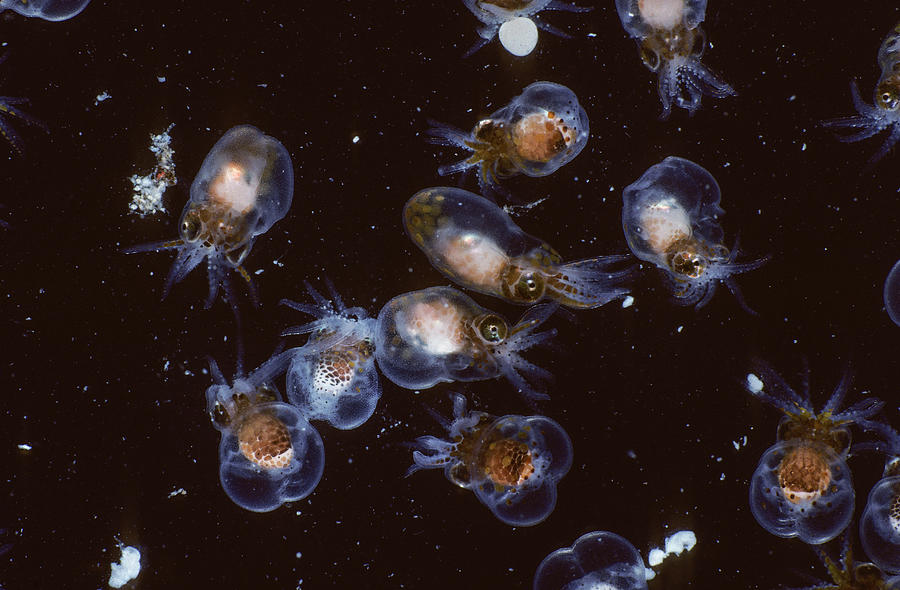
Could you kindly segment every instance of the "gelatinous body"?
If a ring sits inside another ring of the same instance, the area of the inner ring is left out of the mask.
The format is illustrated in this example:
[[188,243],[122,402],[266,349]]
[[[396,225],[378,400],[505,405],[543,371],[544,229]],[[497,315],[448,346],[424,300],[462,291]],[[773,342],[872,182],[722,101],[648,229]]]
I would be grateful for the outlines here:
[[[9,142],[12,147],[19,155],[23,155],[23,143],[18,133],[10,124],[7,120],[7,116],[21,120],[28,124],[37,126],[47,131],[47,128],[45,124],[20,110],[16,105],[25,104],[29,102],[27,98],[4,96],[0,96],[0,133]],[[0,65],[6,60],[9,54],[5,53],[0,59]]]
[[465,412],[465,397],[454,395],[454,421],[447,426],[449,441],[430,436],[417,438],[418,449],[413,454],[414,463],[406,475],[421,469],[443,468],[447,478],[460,487],[471,490],[501,521],[513,526],[532,526],[546,519],[556,506],[557,483],[569,470],[573,457],[571,441],[560,425],[547,417],[510,415],[496,418],[482,412]]
[[677,302],[682,305],[694,305],[699,309],[711,299],[719,282],[724,282],[744,309],[753,313],[745,304],[733,275],[759,268],[768,260],[763,259],[748,263],[734,263],[738,250],[737,245],[731,252],[722,244],[724,235],[718,219],[725,212],[719,205],[721,196],[718,184],[709,172],[693,162],[682,158],[670,156],[650,168],[635,182],[623,189],[624,204],[622,218],[624,233],[632,252],[640,259],[653,263],[665,272]]
[[549,175],[576,157],[585,146],[589,135],[589,121],[575,94],[567,87],[549,82],[535,82],[527,87],[507,105],[480,121],[470,133],[433,121],[428,132],[432,143],[460,148],[471,151],[472,155],[456,163],[440,166],[437,172],[442,176],[460,172],[475,166],[479,167],[478,181],[484,192],[501,180],[521,173],[534,178]]
[[0,11],[8,9],[27,17],[36,17],[50,21],[61,21],[69,19],[79,14],[89,4],[90,0],[1,0],[0,5]]
[[854,142],[869,138],[885,130],[889,130],[889,135],[880,148],[868,161],[868,167],[872,167],[887,154],[890,149],[900,140],[900,23],[897,23],[881,44],[878,54],[878,62],[882,72],[881,77],[874,91],[874,106],[866,104],[862,99],[855,81],[851,82],[852,99],[858,115],[827,120],[822,123],[823,127],[856,130],[858,132],[838,138],[843,142]]
[[856,445],[860,447],[866,446],[883,452],[887,457],[883,476],[870,491],[865,508],[859,520],[859,536],[868,558],[883,570],[895,574],[900,574],[900,433],[884,423],[865,420],[860,423],[867,430],[879,433],[882,443]]
[[280,142],[250,125],[242,125],[231,129],[218,140],[206,157],[191,186],[190,199],[183,209],[180,222],[181,239],[143,245],[124,250],[128,253],[176,249],[178,254],[166,280],[163,297],[167,295],[172,285],[180,281],[203,260],[207,261],[209,292],[205,305],[209,308],[222,285],[231,306],[236,306],[226,268],[230,267],[240,274],[251,287],[251,294],[255,295],[249,275],[242,266],[256,238],[285,216],[291,204],[293,192],[293,172],[289,154]]
[[306,304],[289,301],[282,301],[294,309],[315,316],[317,320],[304,326],[285,330],[283,334],[311,333],[308,342],[302,347],[293,349],[294,354],[286,378],[288,399],[310,420],[324,420],[341,429],[353,429],[367,421],[374,412],[381,395],[381,386],[375,362],[373,334],[375,330],[375,320],[368,317],[363,308],[346,308],[341,298],[330,284],[332,300],[327,300],[307,284],[307,289],[316,304]]
[[613,264],[625,260],[627,256],[609,256],[586,259],[564,264],[558,253],[545,243],[521,230],[504,210],[488,199],[459,188],[438,187],[420,190],[406,203],[403,213],[404,226],[409,236],[428,257],[433,266],[461,286],[499,297],[514,303],[529,304],[548,298],[573,308],[595,308],[629,292],[623,285],[633,274],[631,269],[614,272],[607,269]]
[[284,371],[290,359],[290,353],[282,353],[270,359],[247,377],[238,376],[232,385],[228,385],[215,363],[211,363],[211,371],[216,381],[206,392],[208,410],[214,425],[222,434],[219,447],[220,481],[227,495],[239,506],[255,512],[267,512],[279,507],[282,503],[302,499],[313,491],[321,478],[324,467],[324,447],[319,434],[296,408],[281,401],[280,395],[270,384],[271,380]]
[[673,103],[688,110],[692,114],[699,108],[702,95],[722,98],[736,94],[734,89],[700,61],[706,46],[706,37],[699,25],[705,17],[707,0],[616,0],[617,10],[624,28],[637,42],[641,58],[648,69],[658,74],[658,91],[663,107],[662,119],[668,117]]
[[893,266],[886,279],[884,289],[884,299],[885,307],[890,318],[896,325],[900,326],[900,259]]
[[768,365],[759,361],[757,370],[760,376],[748,378],[747,389],[754,396],[782,410],[785,414],[778,427],[776,444],[765,452],[751,480],[750,497],[751,510],[758,523],[769,532],[780,537],[796,537],[809,544],[821,544],[834,538],[846,528],[853,514],[855,495],[851,476],[846,460],[850,444],[849,424],[864,420],[878,412],[884,404],[873,398],[867,398],[843,411],[837,411],[849,386],[849,377],[845,376],[821,411],[816,413],[809,397],[808,387],[805,381],[803,395],[797,393]]
[[641,556],[631,543],[624,538],[611,532],[596,531],[581,536],[572,546],[559,549],[548,555],[537,568],[533,586],[534,590],[593,590],[597,589],[620,590],[647,590],[646,570]]
[[544,304],[531,307],[516,324],[512,326],[501,316],[479,305],[463,293],[451,287],[434,287],[408,293],[392,298],[379,312],[374,340],[377,363],[383,374],[393,382],[407,389],[429,388],[440,382],[485,380],[504,376],[527,397],[538,399],[547,397],[527,381],[549,380],[549,373],[521,357],[519,353],[553,337],[555,330],[533,333],[534,329],[546,320],[556,309],[556,305]]
[[900,471],[898,475],[882,478],[870,491],[864,511],[860,519],[860,537],[867,556],[876,564],[884,570],[893,573],[900,573]]
[[568,34],[548,24],[535,15],[544,10],[556,10],[572,12],[586,12],[593,9],[576,6],[575,4],[553,0],[462,0],[467,8],[484,24],[477,30],[481,39],[467,51],[464,57],[470,56],[492,40],[499,33],[504,47],[514,55],[523,56],[531,52],[536,42],[536,30],[532,41],[527,44],[531,48],[521,48],[519,43],[509,42],[504,39],[507,28],[514,23],[520,23],[524,20],[545,31],[563,38],[572,38]]

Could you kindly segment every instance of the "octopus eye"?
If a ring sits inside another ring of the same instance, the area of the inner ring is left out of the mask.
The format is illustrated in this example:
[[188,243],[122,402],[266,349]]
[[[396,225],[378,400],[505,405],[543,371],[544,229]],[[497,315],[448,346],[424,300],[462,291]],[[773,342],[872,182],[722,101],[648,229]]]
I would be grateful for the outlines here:
[[730,252],[728,248],[722,245],[717,245],[712,248],[711,259],[716,260],[726,260],[729,258]]
[[660,65],[660,58],[658,53],[651,49],[642,46],[640,50],[640,56],[642,61],[649,70],[653,72],[657,71]]
[[228,426],[231,420],[230,416],[224,406],[217,401],[213,408],[210,412],[210,416],[213,422],[222,426]]
[[835,430],[831,433],[832,447],[842,453],[848,451],[851,445],[851,436],[850,431],[845,428],[840,428]]
[[515,287],[515,293],[518,297],[527,301],[535,301],[544,295],[545,282],[543,278],[540,274],[530,273],[525,273],[521,275]]
[[698,58],[701,57],[705,50],[707,44],[707,40],[705,32],[701,30],[698,30],[698,34],[694,38],[693,43],[691,49],[691,55]]
[[881,101],[885,109],[890,110],[896,110],[900,104],[900,97],[890,92],[887,91],[881,94]]
[[478,331],[481,337],[487,342],[496,344],[502,342],[507,337],[508,327],[504,319],[496,315],[487,315],[480,320],[478,327]]
[[181,227],[181,234],[184,241],[189,242],[194,242],[198,240],[202,228],[202,224],[198,216],[194,212],[189,212],[183,219]]
[[674,272],[692,278],[697,278],[703,275],[708,266],[708,260],[704,257],[698,254],[687,251],[681,251],[674,255],[671,261],[670,266]]

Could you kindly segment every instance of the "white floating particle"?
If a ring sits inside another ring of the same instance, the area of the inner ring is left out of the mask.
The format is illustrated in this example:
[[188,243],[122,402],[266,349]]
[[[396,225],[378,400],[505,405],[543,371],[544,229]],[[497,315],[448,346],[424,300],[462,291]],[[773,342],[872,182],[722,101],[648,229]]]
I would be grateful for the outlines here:
[[697,541],[694,532],[690,531],[679,531],[665,539],[665,547],[666,555],[679,555],[683,552],[692,550]]
[[172,498],[177,495],[187,495],[186,489],[182,488],[177,488],[179,489],[173,491],[168,494],[168,498]]
[[140,551],[134,547],[128,546],[124,546],[120,544],[121,556],[119,563],[111,563],[111,573],[108,584],[113,588],[120,588],[128,582],[136,578],[140,571]]
[[130,212],[135,213],[142,217],[147,215],[166,212],[163,203],[163,195],[167,187],[177,184],[177,178],[175,173],[174,152],[170,145],[172,139],[169,133],[173,127],[174,122],[164,131],[158,134],[151,134],[151,144],[149,148],[156,158],[158,164],[151,172],[143,176],[132,175],[129,179],[133,186],[133,195],[129,208]]
[[634,299],[633,297],[629,295],[624,298],[622,304],[622,308],[627,308],[634,304]]
[[756,394],[763,390],[764,384],[755,374],[749,373],[746,378],[747,386],[751,393]]
[[360,138],[358,135],[355,135],[352,139],[352,143],[355,144],[359,142]]
[[657,566],[662,563],[666,556],[665,552],[658,548],[654,548],[649,552],[648,557],[648,564],[652,567]]
[[531,19],[524,17],[518,17],[505,22],[500,26],[499,33],[499,39],[504,48],[510,53],[519,57],[528,55],[533,51],[536,45],[538,37],[537,27]]
[[104,101],[110,98],[111,98],[111,96],[107,91],[103,91],[100,95],[99,93],[95,98],[95,106]]
[[18,449],[25,451],[29,451],[33,449],[31,445],[26,443],[22,443],[17,445]]

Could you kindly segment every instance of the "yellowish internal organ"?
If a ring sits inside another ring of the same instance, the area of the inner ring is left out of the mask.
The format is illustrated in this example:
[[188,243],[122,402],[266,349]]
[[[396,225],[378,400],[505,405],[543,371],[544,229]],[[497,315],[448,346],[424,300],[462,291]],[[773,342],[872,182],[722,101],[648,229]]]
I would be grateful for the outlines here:
[[685,0],[638,0],[638,5],[640,14],[644,21],[650,26],[655,29],[663,29],[668,30],[673,29],[682,23],[684,12],[684,8]]
[[451,229],[440,231],[436,245],[439,255],[443,258],[450,270],[462,280],[470,284],[494,290],[499,289],[499,280],[509,261],[505,253],[490,239],[482,235],[470,232],[460,234]]
[[821,452],[810,446],[802,445],[791,450],[783,457],[778,469],[779,484],[786,499],[794,503],[804,503],[818,499],[827,488],[831,481],[831,470]]
[[255,205],[260,183],[262,166],[256,166],[251,170],[236,162],[227,162],[213,180],[210,187],[210,196],[217,202],[230,207],[235,211],[243,214]]
[[525,116],[516,123],[513,129],[513,140],[518,154],[522,159],[538,162],[547,162],[563,151],[571,144],[575,137],[575,130],[570,127],[552,111],[543,111]]
[[265,413],[257,413],[247,418],[241,425],[238,435],[239,446],[242,453],[248,460],[265,469],[285,468],[290,464],[293,454],[290,434],[286,426],[275,417]]
[[639,225],[642,229],[643,238],[655,253],[661,254],[667,251],[677,241],[690,237],[692,233],[690,219],[684,209],[674,199],[665,199],[642,208]]
[[492,442],[482,451],[481,464],[484,472],[495,484],[505,486],[518,486],[524,483],[534,472],[534,468],[531,453],[526,444],[510,439],[501,439]]
[[398,326],[404,339],[413,341],[426,352],[436,355],[445,355],[461,351],[464,347],[463,322],[463,317],[453,304],[444,300],[426,302],[414,302],[398,321]]

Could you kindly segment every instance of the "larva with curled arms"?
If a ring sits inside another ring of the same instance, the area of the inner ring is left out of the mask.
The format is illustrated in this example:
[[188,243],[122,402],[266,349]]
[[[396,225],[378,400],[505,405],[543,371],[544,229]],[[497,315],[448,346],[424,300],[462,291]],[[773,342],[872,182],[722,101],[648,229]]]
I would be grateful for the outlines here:
[[181,280],[205,259],[207,263],[209,289],[205,307],[211,307],[221,285],[229,302],[234,308],[236,304],[227,268],[234,269],[246,282],[255,301],[256,296],[250,276],[242,265],[250,251],[256,238],[285,216],[291,205],[293,193],[293,171],[289,154],[280,142],[250,125],[241,125],[231,129],[220,138],[207,155],[190,188],[190,198],[183,210],[180,222],[180,239],[141,245],[125,249],[124,253],[133,253],[175,249],[178,253],[165,282],[163,293],[164,299],[173,285]]
[[219,478],[224,491],[239,506],[254,512],[267,512],[278,508],[282,503],[299,500],[309,495],[316,488],[324,469],[324,448],[320,435],[297,408],[283,402],[279,393],[270,382],[285,371],[292,355],[289,351],[276,354],[248,376],[237,374],[233,383],[229,385],[214,361],[210,360],[210,370],[216,383],[206,390],[207,409],[214,426],[221,432],[219,451]]
[[585,148],[589,135],[589,119],[573,91],[564,85],[543,81],[530,84],[508,104],[478,122],[472,131],[468,132],[434,121],[429,121],[431,126],[427,131],[429,143],[458,148],[472,153],[456,163],[439,166],[438,175],[445,176],[476,168],[480,187],[483,195],[498,189],[498,181],[520,174],[532,177],[543,177],[551,174],[575,158]]
[[765,361],[757,360],[744,385],[751,395],[781,410],[784,414],[777,428],[777,442],[763,454],[751,479],[749,498],[751,512],[759,524],[770,533],[783,538],[798,538],[807,544],[822,544],[838,536],[849,525],[855,505],[855,492],[850,471],[846,462],[850,449],[850,425],[863,423],[883,408],[883,402],[875,398],[865,398],[843,411],[840,407],[849,388],[851,377],[847,372],[822,409],[817,413],[810,398],[808,376],[804,376],[801,393],[797,393]]
[[671,156],[652,166],[636,181],[624,189],[622,221],[626,239],[634,255],[662,269],[678,305],[694,305],[699,309],[710,301],[719,282],[724,282],[742,307],[751,314],[756,314],[745,303],[733,275],[756,269],[766,263],[766,258],[747,263],[735,263],[738,248],[736,243],[731,252],[722,244],[724,233],[718,220],[725,211],[719,206],[721,195],[717,182],[707,170],[689,160]]
[[504,48],[512,54],[520,57],[530,54],[536,46],[538,35],[538,28],[562,38],[571,39],[570,35],[552,26],[536,16],[538,12],[545,10],[555,10],[573,12],[586,12],[593,9],[589,7],[579,7],[574,4],[557,0],[463,0],[465,5],[483,24],[477,32],[481,38],[465,53],[464,58],[471,55],[483,47],[498,35]]
[[616,0],[616,5],[623,27],[637,42],[641,58],[646,67],[658,75],[658,93],[664,108],[660,118],[668,118],[673,103],[693,114],[699,107],[703,94],[717,98],[724,98],[735,94],[734,89],[700,61],[706,47],[706,37],[700,25],[705,16],[707,0]]
[[[364,382],[370,383],[369,342],[374,343],[374,358],[383,375],[394,383],[406,389],[426,389],[443,382],[484,380],[505,377],[529,400],[548,398],[536,388],[552,378],[549,372],[524,359],[520,353],[552,338],[556,330],[535,331],[557,308],[557,304],[543,304],[530,307],[516,324],[511,325],[502,316],[482,307],[462,292],[452,287],[433,287],[396,296],[384,305],[375,320],[369,319],[364,311],[358,308],[342,309],[342,305],[318,300],[317,306],[286,301],[281,302],[318,318],[309,324],[287,329],[284,334],[310,333],[312,337],[305,347],[293,349],[300,363],[350,347],[356,349]],[[297,382],[309,384],[307,369],[302,369],[302,375],[297,375]],[[323,369],[332,371],[330,360]],[[364,343],[365,354],[358,347]],[[348,383],[362,383],[350,378]],[[341,369],[346,378],[351,376]]]
[[838,129],[854,129],[858,132],[838,138],[843,142],[854,142],[869,138],[885,130],[889,130],[888,136],[877,152],[871,156],[867,164],[867,170],[872,167],[887,154],[890,149],[900,141],[900,22],[898,22],[883,41],[878,53],[878,62],[882,73],[874,92],[874,106],[865,103],[860,96],[856,81],[851,82],[852,100],[859,115],[837,118],[822,122],[823,127]]
[[466,412],[464,396],[453,394],[453,423],[437,416],[448,432],[448,440],[430,436],[419,437],[414,444],[413,465],[407,470],[407,476],[421,469],[442,468],[448,480],[460,487],[473,491],[481,502],[490,509],[499,520],[511,526],[532,526],[545,520],[555,508],[558,482],[570,469],[573,456],[572,443],[567,433],[557,422],[544,416],[507,415],[499,418],[477,411]]
[[375,359],[374,336],[376,319],[369,317],[364,309],[357,307],[347,308],[331,282],[326,280],[331,299],[326,299],[307,282],[306,288],[314,303],[300,303],[284,299],[281,303],[301,312],[314,316],[316,320],[305,325],[285,329],[281,335],[310,334],[306,345],[291,350],[293,354],[286,377],[287,397],[309,420],[325,420],[335,427],[344,430],[356,428],[368,420],[374,412],[382,391]]
[[628,293],[627,283],[633,275],[634,267],[621,270],[609,270],[617,263],[631,258],[627,255],[602,256],[565,263],[552,247],[518,227],[506,212],[491,200],[459,188],[437,187],[420,190],[407,201],[403,211],[404,226],[409,236],[428,257],[433,266],[459,285],[519,304],[532,304],[547,298],[569,307],[583,309],[599,307]]

